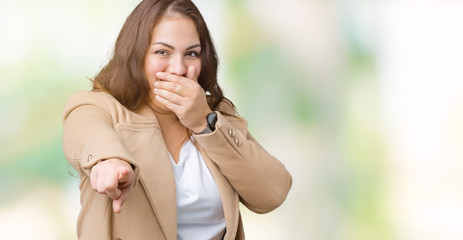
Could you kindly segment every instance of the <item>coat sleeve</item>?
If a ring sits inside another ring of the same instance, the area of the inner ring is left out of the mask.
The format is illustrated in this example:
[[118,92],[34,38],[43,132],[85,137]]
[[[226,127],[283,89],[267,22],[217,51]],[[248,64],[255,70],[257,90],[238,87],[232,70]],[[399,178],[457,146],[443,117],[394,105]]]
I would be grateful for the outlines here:
[[215,132],[208,134],[194,135],[195,139],[208,155],[216,164],[220,170],[240,196],[241,202],[252,211],[259,213],[266,213],[272,211],[283,203],[287,196],[292,184],[292,177],[281,162],[266,151],[251,135],[247,130],[247,123],[245,119],[232,116],[230,117],[217,112],[218,118]]
[[136,163],[129,154],[125,147],[121,138],[114,128],[114,123],[111,109],[115,108],[113,103],[106,98],[109,98],[102,93],[83,92],[79,92],[70,96],[66,102],[63,117],[63,151],[65,156],[68,161],[76,170],[89,176],[91,168],[100,161],[111,158],[118,158],[127,162],[133,166],[136,175],[138,178],[138,168]]

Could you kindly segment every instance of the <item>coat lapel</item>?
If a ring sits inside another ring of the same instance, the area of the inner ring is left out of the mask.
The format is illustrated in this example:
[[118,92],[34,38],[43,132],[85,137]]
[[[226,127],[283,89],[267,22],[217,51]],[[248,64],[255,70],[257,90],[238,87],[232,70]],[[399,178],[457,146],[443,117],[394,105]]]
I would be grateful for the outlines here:
[[151,203],[152,207],[165,234],[168,239],[177,239],[177,223],[176,200],[176,189],[173,171],[167,149],[162,141],[153,139],[156,144],[152,145],[151,149],[145,152],[146,156],[152,156],[151,160],[147,158],[139,162],[140,172],[140,176],[139,178],[146,192]]
[[209,157],[202,147],[197,144],[196,145],[198,148],[218,187],[222,202],[226,224],[226,234],[223,239],[235,239],[235,233],[236,235],[239,219],[239,201],[238,196],[226,178],[221,173],[217,166]]
[[143,108],[136,112],[141,115],[136,116],[132,119],[132,123],[128,126],[120,126],[121,135],[125,138],[125,142],[131,143],[127,147],[132,147],[131,151],[138,164],[139,170],[139,180],[147,194],[149,200],[162,229],[167,239],[177,239],[177,223],[176,200],[176,185],[170,158],[158,123],[154,114],[149,108]]

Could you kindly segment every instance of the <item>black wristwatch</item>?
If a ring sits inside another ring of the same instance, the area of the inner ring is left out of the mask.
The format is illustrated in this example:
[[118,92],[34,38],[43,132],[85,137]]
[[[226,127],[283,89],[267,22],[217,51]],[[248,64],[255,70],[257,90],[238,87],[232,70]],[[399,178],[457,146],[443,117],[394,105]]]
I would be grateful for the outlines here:
[[211,112],[213,113],[209,113],[206,118],[207,120],[207,126],[212,132],[215,131],[215,128],[217,120],[217,113],[215,112]]

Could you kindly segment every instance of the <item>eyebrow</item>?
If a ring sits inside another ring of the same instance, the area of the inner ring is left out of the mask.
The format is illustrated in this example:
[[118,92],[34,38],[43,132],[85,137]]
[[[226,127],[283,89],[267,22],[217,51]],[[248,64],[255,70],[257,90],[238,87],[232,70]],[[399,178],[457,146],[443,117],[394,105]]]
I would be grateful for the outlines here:
[[[175,50],[175,48],[171,45],[164,42],[155,42],[151,45],[159,44],[167,47],[173,50]],[[185,49],[188,50],[198,47],[201,47],[201,45],[199,44],[195,44],[191,46],[190,46],[187,48]]]

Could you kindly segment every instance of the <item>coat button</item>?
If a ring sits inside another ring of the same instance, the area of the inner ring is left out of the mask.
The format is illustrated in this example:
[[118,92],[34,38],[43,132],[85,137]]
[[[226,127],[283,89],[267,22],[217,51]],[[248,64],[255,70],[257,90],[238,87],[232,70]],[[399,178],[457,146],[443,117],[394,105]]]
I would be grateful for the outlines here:
[[230,137],[234,138],[235,137],[235,133],[234,133],[233,129],[229,129],[229,133]]
[[235,140],[235,144],[238,146],[240,146],[241,142],[239,138],[238,138],[236,139]]
[[87,162],[91,160],[92,160],[92,154],[89,154],[88,157]]

